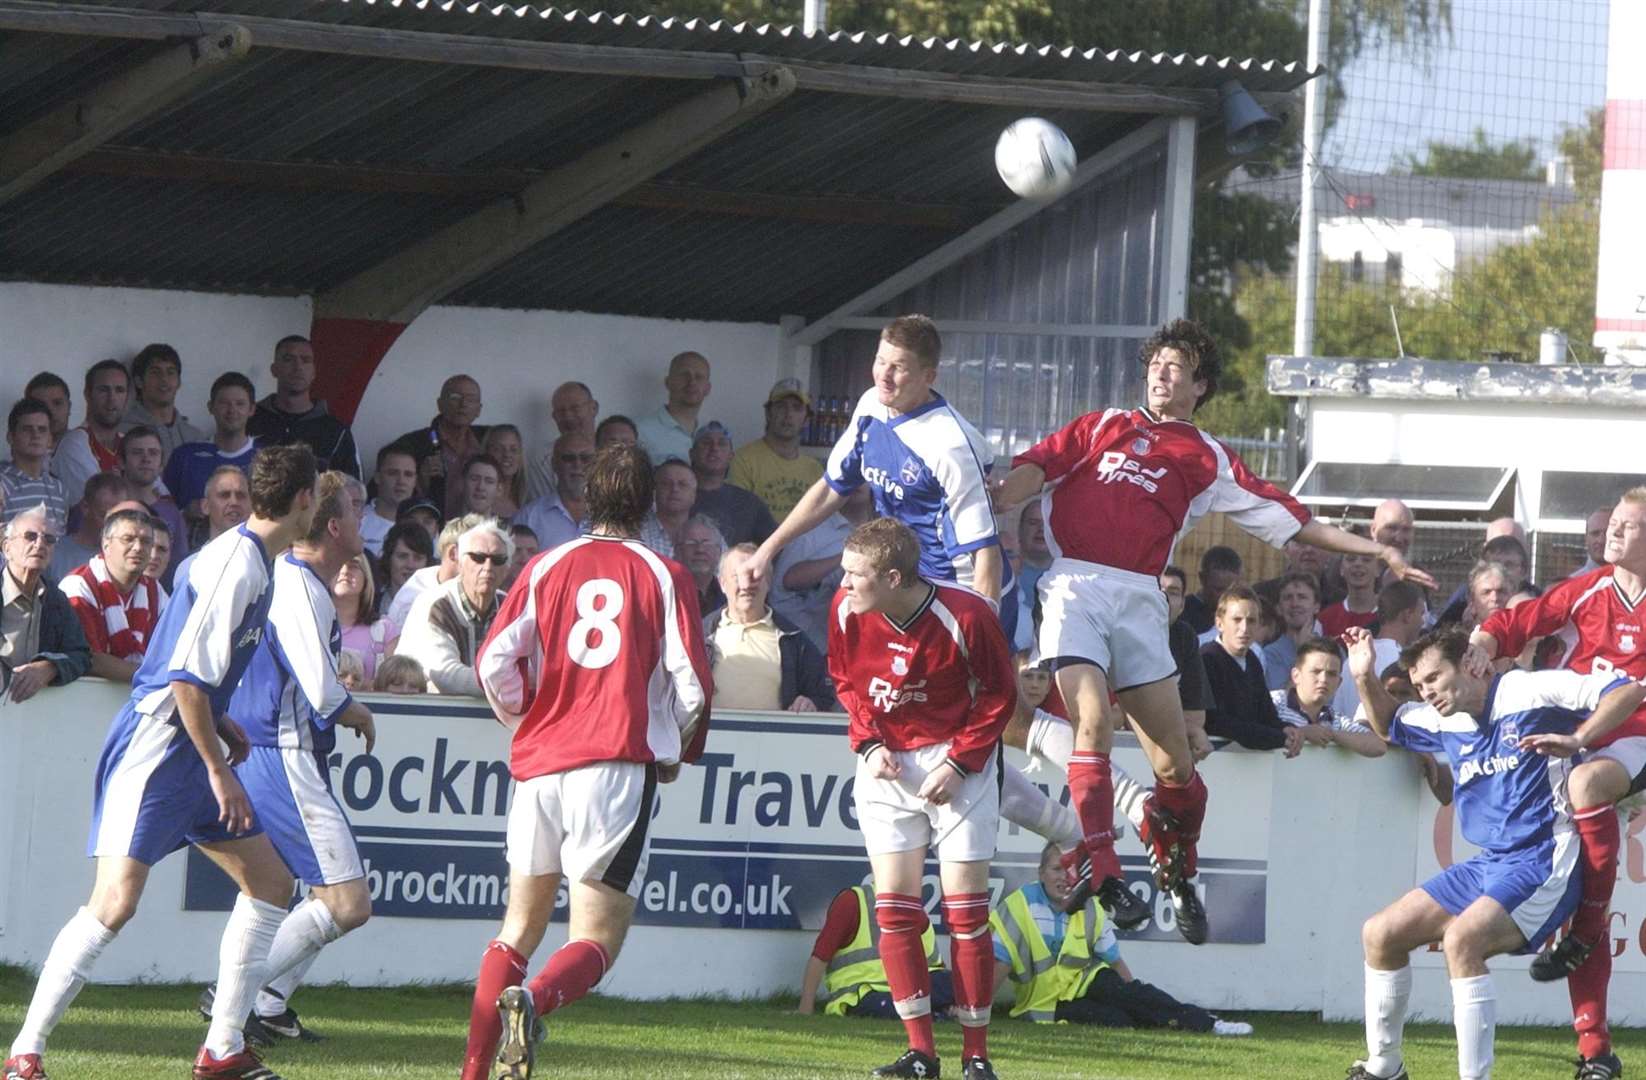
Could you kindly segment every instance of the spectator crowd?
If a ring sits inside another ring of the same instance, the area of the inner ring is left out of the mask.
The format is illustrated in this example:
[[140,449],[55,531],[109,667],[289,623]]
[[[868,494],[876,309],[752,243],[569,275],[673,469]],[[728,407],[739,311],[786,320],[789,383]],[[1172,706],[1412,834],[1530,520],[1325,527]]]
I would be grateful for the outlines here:
[[[341,672],[351,688],[401,693],[477,694],[474,656],[508,587],[534,556],[579,536],[586,525],[585,484],[597,450],[618,443],[642,445],[655,463],[656,503],[641,532],[646,545],[684,565],[694,579],[723,705],[755,709],[832,710],[837,707],[824,663],[829,602],[841,580],[840,555],[846,534],[874,514],[866,485],[825,522],[787,544],[755,587],[740,587],[738,570],[822,474],[822,463],[800,446],[813,401],[800,380],[779,379],[764,401],[764,430],[739,444],[731,425],[713,414],[711,358],[685,350],[667,362],[661,404],[638,403],[632,415],[606,414],[587,385],[571,380],[552,390],[548,446],[512,424],[483,425],[484,388],[470,375],[454,374],[439,387],[432,418],[377,448],[366,473],[351,429],[312,394],[317,362],[311,342],[294,334],[275,343],[269,369],[276,390],[259,399],[251,379],[235,371],[216,378],[206,397],[209,430],[180,411],[184,359],[165,343],[90,365],[80,382],[82,423],[70,428],[74,392],[63,376],[35,375],[7,416],[9,459],[0,469],[4,527],[0,652],[8,695],[18,701],[87,673],[130,682],[156,620],[192,551],[248,518],[247,471],[258,447],[300,441],[346,478],[365,551],[344,563],[332,585],[342,631]],[[1413,696],[1395,659],[1426,628],[1442,621],[1468,626],[1536,594],[1524,531],[1510,518],[1489,523],[1476,562],[1454,594],[1439,599],[1387,575],[1371,556],[1328,557],[1308,544],[1288,544],[1283,575],[1249,582],[1239,553],[1219,545],[1203,553],[1195,580],[1173,565],[1160,578],[1173,620],[1170,637],[1195,753],[1204,756],[1217,739],[1294,758],[1310,747],[1336,746],[1372,758],[1385,746],[1366,726],[1338,637],[1353,626],[1372,630],[1380,670],[1397,696]],[[1037,581],[1051,563],[1040,502],[1033,499],[1000,530],[1022,612],[1036,612]],[[1415,537],[1415,516],[1400,500],[1388,500],[1362,532],[1405,553]],[[1588,520],[1586,570],[1599,565],[1609,511],[1601,509]],[[1024,618],[1014,643],[1025,666],[1033,663],[1034,620]],[[1417,764],[1438,790],[1445,770]],[[1530,667],[1550,659],[1534,645],[1523,660]]]

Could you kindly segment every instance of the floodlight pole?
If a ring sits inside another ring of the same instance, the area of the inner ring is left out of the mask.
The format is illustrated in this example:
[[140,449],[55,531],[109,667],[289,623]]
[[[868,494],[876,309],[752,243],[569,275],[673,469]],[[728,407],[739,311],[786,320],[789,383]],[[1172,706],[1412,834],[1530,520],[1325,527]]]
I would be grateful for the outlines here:
[[827,0],[805,0],[803,20],[803,32],[809,36],[814,34],[826,32],[827,24]]
[[[1317,192],[1320,185],[1320,154],[1323,135],[1325,80],[1317,77],[1309,80],[1305,88],[1302,176],[1297,251],[1297,287],[1293,355],[1306,357],[1314,354],[1317,271]],[[1329,26],[1328,0],[1310,0],[1308,11],[1308,38],[1307,63],[1309,72],[1318,71],[1324,60]]]

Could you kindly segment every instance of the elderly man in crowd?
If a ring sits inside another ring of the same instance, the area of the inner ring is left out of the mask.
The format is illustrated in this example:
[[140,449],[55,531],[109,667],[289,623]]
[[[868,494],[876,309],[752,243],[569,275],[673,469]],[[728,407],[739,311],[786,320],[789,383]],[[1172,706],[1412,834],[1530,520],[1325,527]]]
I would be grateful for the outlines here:
[[144,656],[161,608],[160,585],[146,574],[155,535],[149,514],[136,508],[110,511],[103,524],[101,553],[63,578],[60,586],[78,618],[91,652],[90,674],[114,681],[130,684]]
[[419,661],[427,675],[429,692],[478,696],[482,693],[474,665],[480,645],[484,642],[503,595],[499,588],[512,554],[512,540],[495,521],[485,520],[462,533],[457,542],[458,576],[420,595],[414,603],[396,651]]
[[1598,569],[1605,564],[1604,554],[1608,529],[1612,512],[1611,507],[1603,507],[1592,512],[1586,519],[1584,541],[1586,557],[1584,564],[1569,576],[1575,577]]
[[170,532],[171,542],[166,573],[159,576],[162,583],[174,580],[175,569],[190,552],[189,535],[181,510],[159,479],[164,462],[163,443],[158,433],[144,425],[127,431],[121,441],[121,472],[127,482],[131,496],[146,505],[153,516],[164,522]]
[[422,493],[434,500],[447,518],[457,515],[457,508],[463,493],[460,478],[463,465],[471,458],[482,452],[485,431],[475,424],[484,406],[478,381],[466,374],[456,374],[444,380],[437,398],[437,414],[428,425],[401,435],[394,443],[409,450],[418,462],[418,478]]
[[424,593],[458,578],[459,570],[457,546],[460,536],[489,520],[477,514],[452,519],[445,524],[439,533],[435,543],[437,562],[414,572],[395,594],[386,617],[399,632],[407,625],[415,601]]
[[667,391],[667,401],[655,413],[639,418],[635,425],[640,443],[650,456],[654,464],[672,457],[685,461],[689,459],[693,435],[700,424],[699,413],[711,390],[709,361],[695,350],[678,353],[671,359],[664,385]]
[[135,394],[131,396],[119,429],[124,433],[137,426],[153,428],[161,439],[163,459],[184,443],[206,441],[207,433],[190,422],[176,407],[175,403],[181,384],[181,361],[178,352],[170,345],[156,343],[144,347],[132,361],[131,372]]
[[1415,535],[1415,521],[1413,513],[1402,500],[1391,498],[1380,503],[1374,511],[1371,529],[1373,539],[1381,544],[1393,547],[1404,555],[1408,553]]
[[683,459],[668,459],[657,465],[655,473],[655,514],[646,524],[655,528],[642,527],[641,541],[666,557],[673,557],[685,524],[691,515],[696,498],[696,477],[690,465]]
[[714,671],[717,707],[799,712],[833,711],[838,707],[822,654],[795,626],[769,608],[765,579],[754,585],[739,585],[739,568],[756,551],[755,545],[746,542],[729,549],[721,560],[718,579],[728,601],[723,611],[704,619],[704,633]]
[[75,531],[60,537],[47,570],[48,578],[59,583],[73,570],[89,563],[103,548],[105,518],[115,505],[130,498],[129,486],[123,477],[114,473],[99,473],[88,479],[78,505],[79,523]]
[[0,468],[0,498],[5,504],[0,520],[6,520],[25,508],[44,507],[51,522],[54,533],[61,534],[66,525],[67,505],[62,483],[48,471],[52,448],[50,412],[46,405],[24,397],[13,405],[8,416],[7,440],[12,459]]
[[812,530],[796,538],[779,553],[774,563],[769,601],[774,610],[800,629],[819,651],[826,650],[831,601],[843,578],[841,558],[845,541],[853,529],[870,519],[873,511],[872,488],[863,484],[845,499],[837,512]]
[[776,522],[763,501],[751,492],[726,480],[727,470],[733,455],[732,437],[728,429],[719,421],[711,421],[697,430],[691,449],[691,467],[696,479],[696,495],[693,514],[705,514],[714,520],[728,544],[734,545],[746,542],[760,543],[776,529]]
[[1509,600],[1515,593],[1510,573],[1501,564],[1483,560],[1474,565],[1464,586],[1468,600],[1455,619],[1468,630],[1472,629],[1496,612],[1507,607]]
[[26,701],[46,685],[65,685],[86,673],[92,660],[85,636],[66,596],[46,582],[44,572],[58,536],[44,507],[21,508],[3,527],[4,570],[0,570],[0,685],[11,702]]
[[[202,506],[205,516],[191,531],[192,547],[195,552],[217,537],[246,521],[252,511],[249,481],[246,473],[236,466],[224,465],[213,472],[207,482]],[[173,581],[187,580],[188,569],[194,557],[192,553],[179,562]]]
[[49,411],[52,442],[54,449],[68,431],[68,422],[72,406],[72,396],[68,385],[60,376],[48,371],[42,371],[33,376],[25,386],[24,397],[45,404]]
[[320,470],[338,470],[357,479],[361,476],[361,462],[350,427],[331,413],[325,401],[314,399],[311,393],[316,374],[316,357],[311,341],[300,335],[288,335],[276,343],[270,369],[276,383],[275,392],[256,403],[256,411],[250,419],[249,433],[265,445],[306,444],[314,451]]
[[588,474],[596,453],[592,439],[585,433],[574,431],[559,436],[551,450],[551,465],[555,481],[553,487],[521,508],[514,518],[515,523],[529,527],[536,534],[541,550],[549,550],[577,537],[581,531],[581,522],[586,515],[585,492]]
[[214,434],[211,440],[182,444],[168,456],[162,477],[167,489],[189,518],[197,518],[203,515],[201,507],[207,481],[219,467],[231,465],[248,473],[256,450],[256,440],[247,433],[247,424],[255,407],[255,390],[250,380],[238,372],[227,372],[213,381],[208,401],[208,412],[214,420]]
[[124,365],[117,360],[105,359],[91,366],[86,373],[83,386],[87,419],[82,425],[65,433],[57,442],[51,462],[51,472],[63,483],[65,501],[71,505],[81,499],[86,481],[98,472],[115,471],[120,467],[120,444],[119,425],[127,406],[129,394],[129,377]]
[[719,580],[719,567],[728,545],[716,522],[706,515],[694,514],[683,527],[681,540],[677,547],[677,559],[691,574],[697,589],[699,612],[705,616],[716,613],[725,606],[727,599]]
[[815,458],[800,451],[800,436],[812,408],[810,396],[797,378],[785,378],[777,381],[770,390],[764,407],[765,429],[762,437],[741,447],[732,458],[729,477],[730,482],[752,492],[764,502],[775,520],[782,521],[806,492],[822,475],[822,464]]
[[[559,436],[579,433],[594,442],[599,411],[599,404],[586,384],[578,381],[569,381],[556,388],[550,398],[550,411]],[[551,447],[527,465],[526,499],[536,500],[554,490],[557,481],[555,469],[555,447]]]

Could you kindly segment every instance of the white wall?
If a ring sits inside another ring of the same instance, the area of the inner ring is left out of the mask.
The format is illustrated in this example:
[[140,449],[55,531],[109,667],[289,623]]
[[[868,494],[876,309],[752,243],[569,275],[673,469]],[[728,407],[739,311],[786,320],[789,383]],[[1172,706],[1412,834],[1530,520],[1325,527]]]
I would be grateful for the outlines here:
[[[739,444],[761,433],[761,405],[778,370],[778,331],[775,325],[662,320],[572,313],[436,307],[409,326],[376,372],[357,414],[355,432],[366,466],[381,443],[430,420],[439,383],[448,375],[464,370],[479,379],[486,403],[481,422],[520,424],[533,454],[553,439],[547,399],[555,386],[569,378],[588,382],[601,404],[603,414],[652,412],[665,400],[661,381],[669,356],[692,348],[711,359],[714,386],[702,417],[729,423]],[[69,382],[75,398],[74,425],[83,420],[82,381],[85,368],[108,356],[128,360],[145,344],[158,341],[175,345],[183,359],[185,376],[178,407],[199,425],[210,429],[204,403],[212,380],[230,369],[249,375],[262,395],[274,389],[268,367],[274,342],[289,333],[307,334],[313,313],[309,297],[269,297],[139,289],[19,284],[0,284],[0,325],[6,329],[0,375],[0,401],[10,404],[37,370],[52,370]]]

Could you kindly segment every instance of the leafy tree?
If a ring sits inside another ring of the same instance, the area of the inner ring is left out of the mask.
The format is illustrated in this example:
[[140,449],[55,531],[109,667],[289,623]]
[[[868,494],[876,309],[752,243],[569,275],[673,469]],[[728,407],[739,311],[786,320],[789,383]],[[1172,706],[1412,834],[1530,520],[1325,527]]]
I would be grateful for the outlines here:
[[1563,131],[1557,142],[1560,153],[1570,161],[1576,189],[1580,195],[1588,199],[1599,198],[1604,156],[1605,109],[1599,107],[1588,111],[1585,124],[1569,127]]
[[1423,157],[1407,154],[1397,161],[1394,171],[1416,176],[1450,177],[1475,179],[1540,180],[1535,143],[1517,140],[1495,143],[1490,140],[1483,128],[1477,127],[1470,142],[1461,145],[1430,140]]

